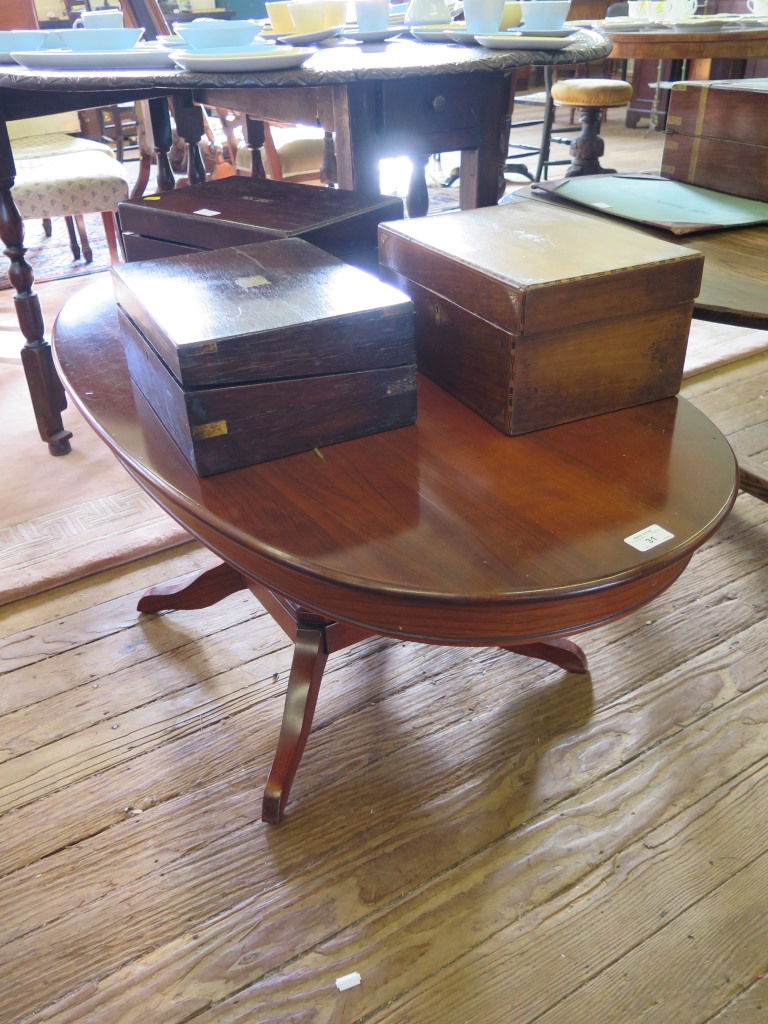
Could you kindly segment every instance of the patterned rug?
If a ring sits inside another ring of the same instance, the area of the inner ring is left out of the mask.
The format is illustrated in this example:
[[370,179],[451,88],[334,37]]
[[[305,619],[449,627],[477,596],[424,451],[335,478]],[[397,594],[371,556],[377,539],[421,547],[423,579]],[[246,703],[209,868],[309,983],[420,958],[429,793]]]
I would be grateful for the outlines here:
[[[93,253],[92,263],[86,263],[84,257],[75,260],[69,244],[69,238],[64,218],[53,218],[51,238],[46,237],[41,221],[25,221],[25,241],[28,250],[26,258],[34,270],[36,283],[59,280],[101,272],[109,267],[110,259],[100,214],[85,215],[86,234]],[[5,275],[0,275],[0,289],[9,289],[10,285]]]
[[72,452],[65,457],[51,457],[36,430],[24,375],[20,365],[0,363],[0,464],[3,476],[3,501],[0,507],[0,605],[191,540],[188,534],[164,513],[132,480],[103,443],[73,408],[64,412],[64,424],[74,435]]

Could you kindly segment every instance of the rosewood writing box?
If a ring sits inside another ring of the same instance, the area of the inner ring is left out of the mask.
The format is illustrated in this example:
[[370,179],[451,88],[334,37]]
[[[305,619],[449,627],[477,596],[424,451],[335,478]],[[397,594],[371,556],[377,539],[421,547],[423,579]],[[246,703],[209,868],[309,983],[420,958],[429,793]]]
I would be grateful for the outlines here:
[[768,201],[768,79],[675,83],[672,88],[662,159],[661,174],[666,177],[752,200]]
[[404,217],[402,199],[299,184],[233,176],[200,185],[182,188],[119,203],[118,211],[126,257],[129,262],[290,237],[301,238],[346,261],[377,271],[377,229],[380,222]]
[[412,302],[397,289],[299,239],[286,239],[111,268],[129,370],[137,386],[198,474],[207,475],[413,423],[416,413],[414,322]]
[[704,257],[686,248],[649,238],[636,230],[533,200],[523,200],[514,204],[381,225],[379,242],[380,260],[395,282],[413,299],[416,309],[417,362],[421,371],[507,434],[517,434],[674,395],[679,390],[694,300],[700,286]]

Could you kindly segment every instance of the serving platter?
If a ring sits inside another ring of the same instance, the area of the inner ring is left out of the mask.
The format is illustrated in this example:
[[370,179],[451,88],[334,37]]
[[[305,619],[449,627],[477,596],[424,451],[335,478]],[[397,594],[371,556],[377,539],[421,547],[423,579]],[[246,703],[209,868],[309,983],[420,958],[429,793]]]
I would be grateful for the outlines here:
[[315,49],[280,46],[269,52],[262,50],[244,54],[235,54],[203,52],[177,51],[172,54],[174,62],[186,71],[205,73],[223,71],[232,71],[236,72],[282,70],[298,67],[316,53]]
[[161,47],[137,47],[120,51],[102,51],[80,52],[68,50],[45,50],[14,52],[10,55],[15,62],[31,70],[114,70],[153,69],[169,68],[174,66],[171,52]]

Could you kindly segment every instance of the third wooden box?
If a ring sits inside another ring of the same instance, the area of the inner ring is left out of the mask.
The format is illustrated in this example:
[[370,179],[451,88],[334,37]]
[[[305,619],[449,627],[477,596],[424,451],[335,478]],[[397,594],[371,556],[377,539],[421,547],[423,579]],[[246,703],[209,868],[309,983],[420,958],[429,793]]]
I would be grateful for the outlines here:
[[509,205],[381,225],[379,247],[382,265],[415,303],[417,362],[420,370],[507,434],[517,434],[674,395],[679,390],[695,296],[700,286],[704,258],[689,249],[654,239],[622,225],[601,221],[535,200],[526,200]]
[[768,201],[768,79],[675,83],[672,88],[662,159],[661,172],[666,177],[752,200]]
[[124,248],[129,262],[285,238],[301,238],[346,261],[370,269],[376,270],[377,227],[381,221],[402,218],[403,200],[394,197],[364,194],[303,184],[235,176],[126,201],[119,204],[118,209]]

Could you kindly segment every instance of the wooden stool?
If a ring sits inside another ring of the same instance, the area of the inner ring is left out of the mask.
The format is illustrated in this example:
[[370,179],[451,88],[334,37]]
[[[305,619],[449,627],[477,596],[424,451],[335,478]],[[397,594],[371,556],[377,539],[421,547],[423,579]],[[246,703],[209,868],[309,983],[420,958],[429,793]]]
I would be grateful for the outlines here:
[[599,160],[604,152],[604,142],[599,133],[601,109],[626,105],[632,97],[632,86],[623,80],[591,79],[568,79],[554,82],[551,92],[553,101],[558,105],[578,108],[580,112],[579,119],[582,129],[570,146],[571,164],[565,176],[585,175],[614,172],[601,166]]

